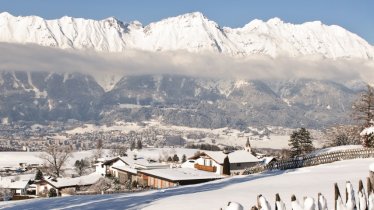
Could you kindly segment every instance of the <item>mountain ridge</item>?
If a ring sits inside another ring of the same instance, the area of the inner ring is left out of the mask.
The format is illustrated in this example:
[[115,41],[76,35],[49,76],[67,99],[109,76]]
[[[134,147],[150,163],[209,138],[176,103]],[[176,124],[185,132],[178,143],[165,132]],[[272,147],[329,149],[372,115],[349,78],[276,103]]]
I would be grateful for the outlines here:
[[22,122],[45,123],[51,121],[67,121],[72,118],[84,122],[108,123],[118,121],[140,122],[151,120],[159,120],[167,124],[192,127],[209,128],[234,127],[242,129],[248,126],[279,126],[293,128],[303,126],[310,128],[321,128],[335,124],[343,124],[350,123],[349,113],[353,102],[361,91],[351,89],[342,84],[330,81],[314,80],[280,80],[276,81],[213,79],[208,79],[171,75],[150,75],[128,76],[122,77],[111,90],[106,92],[95,80],[92,76],[76,73],[24,72],[0,71],[0,120],[10,122]]
[[226,55],[242,57],[254,55],[263,55],[276,58],[284,55],[292,57],[311,55],[334,59],[341,58],[356,58],[374,60],[374,47],[357,35],[337,25],[326,25],[319,21],[307,22],[300,24],[286,23],[277,17],[264,21],[256,19],[239,28],[222,27],[199,12],[195,12],[167,18],[144,26],[138,21],[125,23],[113,17],[99,20],[76,18],[65,16],[59,19],[47,20],[37,16],[16,17],[4,11],[0,16],[0,42],[21,43],[32,43],[44,46],[56,47],[64,49],[71,49],[92,50],[106,52],[125,52],[129,49],[145,50],[155,52],[162,51],[185,50],[196,53],[207,51]]

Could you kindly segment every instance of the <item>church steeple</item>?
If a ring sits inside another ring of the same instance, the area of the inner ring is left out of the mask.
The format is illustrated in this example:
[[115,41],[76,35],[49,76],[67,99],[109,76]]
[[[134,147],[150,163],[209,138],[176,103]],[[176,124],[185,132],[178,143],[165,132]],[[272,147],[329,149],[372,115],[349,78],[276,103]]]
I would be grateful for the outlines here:
[[251,146],[249,141],[249,137],[247,137],[247,140],[245,145],[245,149],[247,152],[251,152]]

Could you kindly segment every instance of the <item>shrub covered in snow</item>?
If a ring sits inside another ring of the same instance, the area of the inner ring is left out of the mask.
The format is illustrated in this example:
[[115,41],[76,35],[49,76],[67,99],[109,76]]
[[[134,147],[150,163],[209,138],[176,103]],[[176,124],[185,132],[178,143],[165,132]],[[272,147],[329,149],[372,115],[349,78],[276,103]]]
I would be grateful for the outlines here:
[[57,197],[57,193],[56,189],[52,188],[51,188],[48,193],[48,197]]

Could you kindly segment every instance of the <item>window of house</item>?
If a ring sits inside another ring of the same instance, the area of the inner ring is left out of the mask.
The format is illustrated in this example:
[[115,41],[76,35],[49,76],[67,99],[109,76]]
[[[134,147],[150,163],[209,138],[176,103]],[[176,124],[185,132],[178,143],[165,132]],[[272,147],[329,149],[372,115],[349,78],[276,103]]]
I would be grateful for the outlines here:
[[237,166],[240,167],[241,165],[241,163],[237,163]]

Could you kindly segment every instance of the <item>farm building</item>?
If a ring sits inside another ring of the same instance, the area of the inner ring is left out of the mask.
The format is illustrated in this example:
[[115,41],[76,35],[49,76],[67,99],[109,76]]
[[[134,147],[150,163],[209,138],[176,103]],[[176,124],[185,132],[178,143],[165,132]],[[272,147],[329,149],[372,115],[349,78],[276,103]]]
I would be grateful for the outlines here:
[[210,181],[218,179],[224,178],[225,176],[209,172],[199,170],[190,168],[170,168],[168,169],[160,169],[146,170],[138,171],[139,175],[141,178],[143,183],[148,186],[155,188],[167,188],[176,186],[181,185],[185,185],[201,183]]

